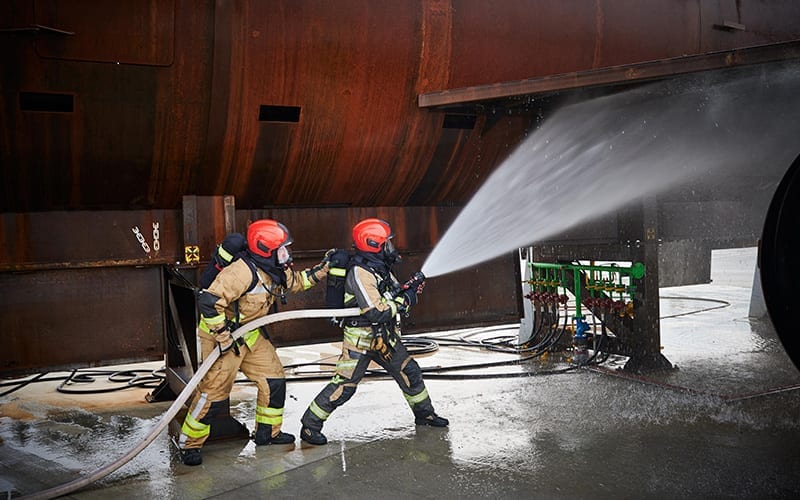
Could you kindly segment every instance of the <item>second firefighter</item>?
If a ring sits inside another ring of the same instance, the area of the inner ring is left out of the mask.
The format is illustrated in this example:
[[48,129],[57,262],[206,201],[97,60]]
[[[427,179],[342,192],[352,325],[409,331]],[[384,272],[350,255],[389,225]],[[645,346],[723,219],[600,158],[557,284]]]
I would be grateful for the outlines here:
[[371,361],[375,361],[392,376],[403,392],[418,425],[445,427],[450,422],[436,414],[423,379],[420,367],[409,355],[400,338],[399,317],[416,303],[424,281],[419,281],[404,290],[392,272],[392,267],[400,258],[391,241],[393,233],[389,223],[376,217],[359,221],[352,230],[355,253],[347,269],[344,288],[344,307],[359,307],[361,316],[344,319],[342,352],[337,362],[335,375],[311,403],[302,418],[301,439],[311,444],[322,445],[328,443],[321,431],[324,423],[335,409],[347,402],[354,394]]

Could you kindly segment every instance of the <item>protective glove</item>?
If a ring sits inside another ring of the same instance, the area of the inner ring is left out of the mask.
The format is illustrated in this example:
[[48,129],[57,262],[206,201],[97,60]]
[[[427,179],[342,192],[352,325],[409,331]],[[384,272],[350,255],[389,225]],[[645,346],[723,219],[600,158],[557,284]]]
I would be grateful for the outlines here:
[[376,333],[373,338],[371,342],[370,349],[378,352],[386,361],[390,361],[392,356],[391,350],[389,346],[385,341],[383,337],[380,333]]
[[418,299],[417,294],[419,294],[418,289],[407,289],[402,291],[400,295],[405,301],[409,307],[414,306],[418,303]]
[[330,267],[335,267],[333,260],[337,252],[343,251],[335,248],[330,248],[325,254],[320,262],[312,268],[305,271],[307,278],[311,279],[315,284],[320,282],[328,273]]
[[234,343],[230,330],[226,326],[223,330],[213,333],[214,340],[216,341],[220,350],[220,354],[223,354],[230,350]]
[[402,314],[407,316],[411,307],[417,304],[417,299],[416,292],[411,289],[401,291],[399,295],[395,297],[394,301],[397,305],[398,312]]
[[325,252],[323,259],[321,260],[321,264],[324,264],[331,261],[331,257],[338,251],[336,248],[332,248]]

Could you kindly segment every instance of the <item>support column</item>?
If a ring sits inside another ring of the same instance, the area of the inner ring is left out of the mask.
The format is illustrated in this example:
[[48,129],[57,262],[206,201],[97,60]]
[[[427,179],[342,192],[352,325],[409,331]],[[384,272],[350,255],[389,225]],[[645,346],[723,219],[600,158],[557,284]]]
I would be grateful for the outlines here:
[[630,246],[632,260],[644,263],[646,271],[634,300],[634,308],[635,314],[632,325],[633,334],[626,340],[626,348],[630,357],[623,370],[637,372],[671,369],[673,365],[661,354],[660,331],[659,276],[658,268],[659,258],[658,211],[657,201],[654,197],[641,200],[640,204],[620,213],[619,226],[619,240]]

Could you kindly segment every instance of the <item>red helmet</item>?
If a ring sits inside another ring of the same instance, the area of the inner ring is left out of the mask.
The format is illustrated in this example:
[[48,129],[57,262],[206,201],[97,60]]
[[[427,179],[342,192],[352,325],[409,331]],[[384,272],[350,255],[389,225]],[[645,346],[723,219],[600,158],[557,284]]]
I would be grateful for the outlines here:
[[274,220],[268,219],[264,219],[253,222],[248,228],[247,237],[248,247],[250,251],[259,256],[266,257],[270,257],[273,251],[291,244],[293,241],[288,229],[282,224]]
[[371,253],[378,253],[382,251],[386,242],[394,236],[391,227],[388,222],[375,218],[369,218],[359,222],[353,227],[352,234],[353,240],[356,248],[361,251]]

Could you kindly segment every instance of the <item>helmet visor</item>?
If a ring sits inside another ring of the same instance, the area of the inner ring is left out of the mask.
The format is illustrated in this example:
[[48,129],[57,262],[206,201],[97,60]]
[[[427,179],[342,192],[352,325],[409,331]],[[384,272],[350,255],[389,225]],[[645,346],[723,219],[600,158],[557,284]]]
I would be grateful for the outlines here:
[[396,253],[396,250],[392,242],[391,235],[385,242],[384,247],[384,251],[387,255]]
[[400,261],[400,257],[398,252],[393,244],[390,235],[390,238],[385,241],[383,248],[383,260],[390,266]]

